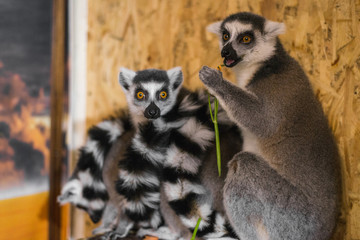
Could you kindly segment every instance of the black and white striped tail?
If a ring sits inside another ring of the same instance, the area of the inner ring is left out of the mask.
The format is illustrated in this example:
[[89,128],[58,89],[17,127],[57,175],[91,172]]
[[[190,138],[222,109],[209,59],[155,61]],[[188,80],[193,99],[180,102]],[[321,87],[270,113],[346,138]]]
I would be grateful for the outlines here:
[[206,119],[210,119],[207,107],[204,111],[198,108],[196,114],[189,118],[185,124],[175,131],[173,131],[170,138],[171,142],[168,150],[163,172],[163,182],[165,190],[170,206],[180,218],[183,224],[191,231],[193,231],[199,218],[202,218],[197,232],[197,236],[207,239],[217,238],[232,239],[238,239],[231,227],[224,217],[213,208],[212,201],[199,176],[199,169],[202,163],[205,151],[214,145],[214,130]]
[[125,197],[126,201],[124,205],[126,215],[141,227],[149,227],[155,229],[164,224],[160,212],[160,181],[162,166],[165,156],[162,141],[153,141],[153,139],[165,139],[168,137],[168,133],[155,131],[155,127],[151,121],[144,126],[140,126],[139,131],[137,131],[129,146],[123,159],[119,160],[119,168],[118,179],[116,182],[116,191]]
[[167,173],[164,177],[164,182],[165,192],[168,198],[170,206],[180,218],[183,223],[192,233],[200,216],[201,220],[197,233],[197,237],[202,237],[206,239],[211,238],[221,238],[238,239],[236,235],[229,224],[222,215],[213,209],[212,202],[207,191],[198,179],[198,174],[177,168],[173,168],[168,166],[163,171]]
[[102,176],[103,165],[107,155],[114,142],[126,131],[130,130],[132,128],[129,117],[128,112],[118,112],[115,116],[105,120],[92,127],[88,131],[88,136],[85,145],[80,149],[78,161],[72,176],[62,189],[62,194],[58,197],[58,201],[62,204],[69,202],[82,209],[88,212],[91,218],[94,222],[98,222],[101,218],[104,209],[109,198]]

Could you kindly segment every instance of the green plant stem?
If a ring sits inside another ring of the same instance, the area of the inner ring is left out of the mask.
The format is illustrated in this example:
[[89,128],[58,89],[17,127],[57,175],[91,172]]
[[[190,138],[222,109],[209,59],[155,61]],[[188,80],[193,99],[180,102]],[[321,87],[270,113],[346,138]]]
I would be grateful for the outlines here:
[[218,106],[218,102],[217,98],[214,97],[214,113],[213,115],[212,110],[210,98],[210,94],[208,94],[209,109],[211,118],[214,125],[215,135],[216,147],[217,163],[219,176],[221,176],[221,158],[220,143],[219,132],[217,118]]
[[191,240],[195,240],[196,234],[199,227],[201,221],[201,217],[200,216],[197,222],[196,226],[193,233]]

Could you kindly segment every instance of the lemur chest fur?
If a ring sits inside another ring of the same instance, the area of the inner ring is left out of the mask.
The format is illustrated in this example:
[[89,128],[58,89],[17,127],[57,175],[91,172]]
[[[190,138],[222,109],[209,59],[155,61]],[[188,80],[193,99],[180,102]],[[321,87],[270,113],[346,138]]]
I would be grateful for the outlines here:
[[243,136],[243,151],[250,152],[256,155],[261,156],[262,154],[260,146],[258,140],[257,136],[256,136],[244,127],[241,127]]
[[246,91],[247,91],[246,86],[250,83],[253,78],[253,77],[260,67],[262,65],[258,64],[254,64],[250,65],[244,64],[240,66],[234,68],[234,72],[236,76],[237,86],[241,88]]
[[[250,152],[255,154],[259,156],[263,155],[262,154],[259,141],[257,136],[243,126],[238,124],[237,124],[240,129],[241,129],[243,140],[243,151]],[[226,112],[230,113],[229,109],[227,109],[227,105],[223,103],[222,99],[219,99],[219,101],[221,105]],[[234,122],[236,122],[236,119],[230,114],[229,113],[229,118]]]
[[[238,86],[245,91],[249,93],[252,93],[245,87],[252,81],[253,77],[257,71],[261,66],[261,64],[254,64],[250,66],[245,65],[241,66],[239,66],[234,69]],[[238,126],[241,128],[243,137],[243,151],[250,152],[260,156],[262,155],[257,136],[243,126]],[[226,112],[231,113],[230,109],[226,109],[226,104],[222,104]],[[229,115],[230,119],[234,122],[238,122],[232,117],[230,113]],[[221,104],[221,99],[220,102]]]
[[[239,87],[248,92],[252,93],[245,87],[252,81],[253,77],[260,67],[262,65],[258,64],[252,64],[254,65],[244,67],[240,67],[235,69],[236,79]],[[243,136],[243,151],[250,152],[260,156],[262,155],[257,136],[256,137],[253,133],[242,126],[240,126]]]

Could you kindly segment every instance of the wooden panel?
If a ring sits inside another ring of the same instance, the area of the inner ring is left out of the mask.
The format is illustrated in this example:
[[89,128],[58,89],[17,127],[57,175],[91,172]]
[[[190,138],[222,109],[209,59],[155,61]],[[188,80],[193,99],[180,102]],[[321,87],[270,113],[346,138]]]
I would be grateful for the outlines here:
[[[342,158],[342,166],[344,195],[343,213],[339,225],[337,239],[360,239],[360,162],[360,56],[359,32],[360,0],[345,0],[341,1],[329,0],[226,0],[220,1],[158,0],[110,0],[102,1],[90,0],[89,5],[87,118],[87,126],[97,122],[117,108],[126,106],[125,99],[117,80],[119,66],[124,66],[137,71],[149,67],[167,69],[176,66],[183,66],[186,86],[192,89],[202,86],[198,77],[198,72],[202,65],[217,66],[221,61],[216,37],[205,30],[207,25],[239,11],[249,11],[260,14],[274,21],[283,21],[287,27],[287,33],[280,37],[285,47],[293,57],[299,61],[308,75],[328,117],[339,147]],[[226,69],[226,76],[232,75]]]
[[[35,240],[42,240],[49,239],[49,233],[48,229],[49,225],[48,219],[49,209],[49,192],[44,192],[42,193],[16,198],[9,199],[0,201],[0,240],[28,239]],[[61,207],[61,215],[62,223],[66,226],[69,220],[69,206]],[[66,227],[62,227],[60,234],[60,239],[65,240],[67,237],[68,232]]]
[[61,187],[63,153],[63,131],[62,127],[64,119],[63,118],[64,99],[65,71],[65,24],[66,2],[65,0],[54,0],[53,3],[52,43],[51,76],[51,130],[50,153],[51,158],[50,167],[50,172],[49,207],[49,239],[56,240],[60,240],[62,231],[62,223],[61,208],[56,198],[60,195]]
[[43,193],[0,201],[1,216],[0,219],[0,240],[26,239],[39,240],[48,239],[48,200],[49,192]]

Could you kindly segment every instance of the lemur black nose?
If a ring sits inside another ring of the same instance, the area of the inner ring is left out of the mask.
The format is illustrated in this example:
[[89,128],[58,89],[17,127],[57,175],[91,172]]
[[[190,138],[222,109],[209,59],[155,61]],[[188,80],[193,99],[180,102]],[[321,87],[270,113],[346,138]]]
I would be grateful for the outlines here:
[[157,114],[157,110],[155,109],[150,109],[149,112],[150,117],[151,116],[155,116]]
[[160,110],[156,105],[156,104],[152,102],[145,110],[144,114],[146,118],[151,119],[155,119],[159,117],[160,117]]
[[230,56],[231,53],[230,52],[228,49],[222,49],[221,54],[222,57],[226,57]]

